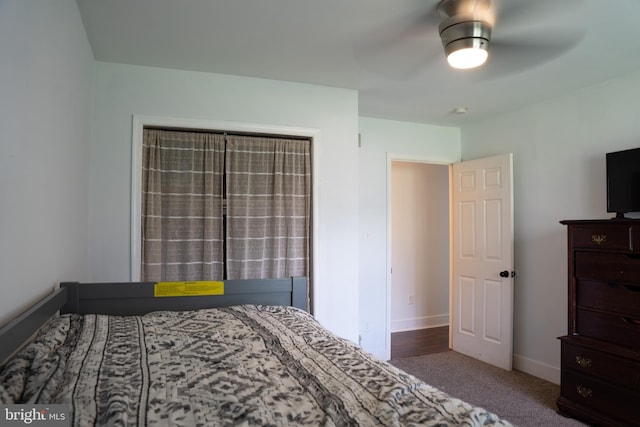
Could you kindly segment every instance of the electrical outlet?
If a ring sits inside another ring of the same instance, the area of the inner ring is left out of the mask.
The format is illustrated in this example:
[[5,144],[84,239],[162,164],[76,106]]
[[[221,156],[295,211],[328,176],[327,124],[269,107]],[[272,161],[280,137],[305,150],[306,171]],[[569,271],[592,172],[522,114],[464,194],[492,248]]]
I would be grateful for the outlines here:
[[414,295],[410,294],[409,296],[408,294],[407,303],[409,305],[413,305],[414,303]]

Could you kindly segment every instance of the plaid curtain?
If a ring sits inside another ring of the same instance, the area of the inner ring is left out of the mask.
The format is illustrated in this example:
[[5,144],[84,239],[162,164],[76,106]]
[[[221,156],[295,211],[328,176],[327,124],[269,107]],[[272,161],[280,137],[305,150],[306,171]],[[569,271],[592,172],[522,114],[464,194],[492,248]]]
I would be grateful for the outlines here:
[[223,249],[223,197],[224,135],[199,132],[144,129],[143,142],[142,215],[142,256],[141,275],[143,281],[161,281],[222,280],[224,272]]
[[229,279],[272,278],[295,276],[309,276],[309,253],[311,210],[311,177],[310,140],[291,139],[251,136],[228,136],[226,154],[227,229],[226,233],[227,273]]
[[143,142],[142,213],[142,256],[141,275],[143,281],[174,281],[273,278],[296,276],[309,276],[311,228],[311,140],[221,134],[208,132],[144,129]]

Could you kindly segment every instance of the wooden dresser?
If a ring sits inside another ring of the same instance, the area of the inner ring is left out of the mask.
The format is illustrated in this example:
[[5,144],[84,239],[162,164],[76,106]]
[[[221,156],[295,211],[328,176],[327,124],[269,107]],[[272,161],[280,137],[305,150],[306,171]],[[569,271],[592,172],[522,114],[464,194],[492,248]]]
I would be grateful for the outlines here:
[[561,395],[557,401],[559,413],[598,425],[609,426],[640,426],[640,220],[569,220],[560,222],[568,227],[568,335],[561,337]]

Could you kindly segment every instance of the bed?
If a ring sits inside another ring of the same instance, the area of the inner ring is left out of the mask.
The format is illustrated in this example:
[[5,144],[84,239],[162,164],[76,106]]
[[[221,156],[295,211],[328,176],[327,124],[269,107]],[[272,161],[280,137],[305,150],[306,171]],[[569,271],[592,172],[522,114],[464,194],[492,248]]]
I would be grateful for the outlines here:
[[187,291],[169,284],[141,283],[62,283],[60,288],[0,329],[0,358],[9,357],[0,371],[0,399],[2,404],[56,406],[64,409],[64,419],[72,426],[104,425],[247,426],[511,426],[493,414],[448,395],[364,351],[350,341],[340,338],[323,328],[307,311],[307,292],[305,278],[217,282],[212,296],[201,289]]

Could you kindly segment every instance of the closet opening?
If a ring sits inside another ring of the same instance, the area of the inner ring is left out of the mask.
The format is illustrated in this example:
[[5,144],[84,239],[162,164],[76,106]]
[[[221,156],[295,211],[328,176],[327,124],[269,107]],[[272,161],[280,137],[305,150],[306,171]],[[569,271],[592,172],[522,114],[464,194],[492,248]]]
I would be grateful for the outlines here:
[[309,306],[313,310],[314,234],[314,182],[312,173],[315,132],[311,130],[245,125],[220,126],[210,122],[180,120],[181,125],[175,126],[175,119],[134,118],[132,180],[132,248],[131,273],[132,281],[215,280],[304,276],[309,282]]

